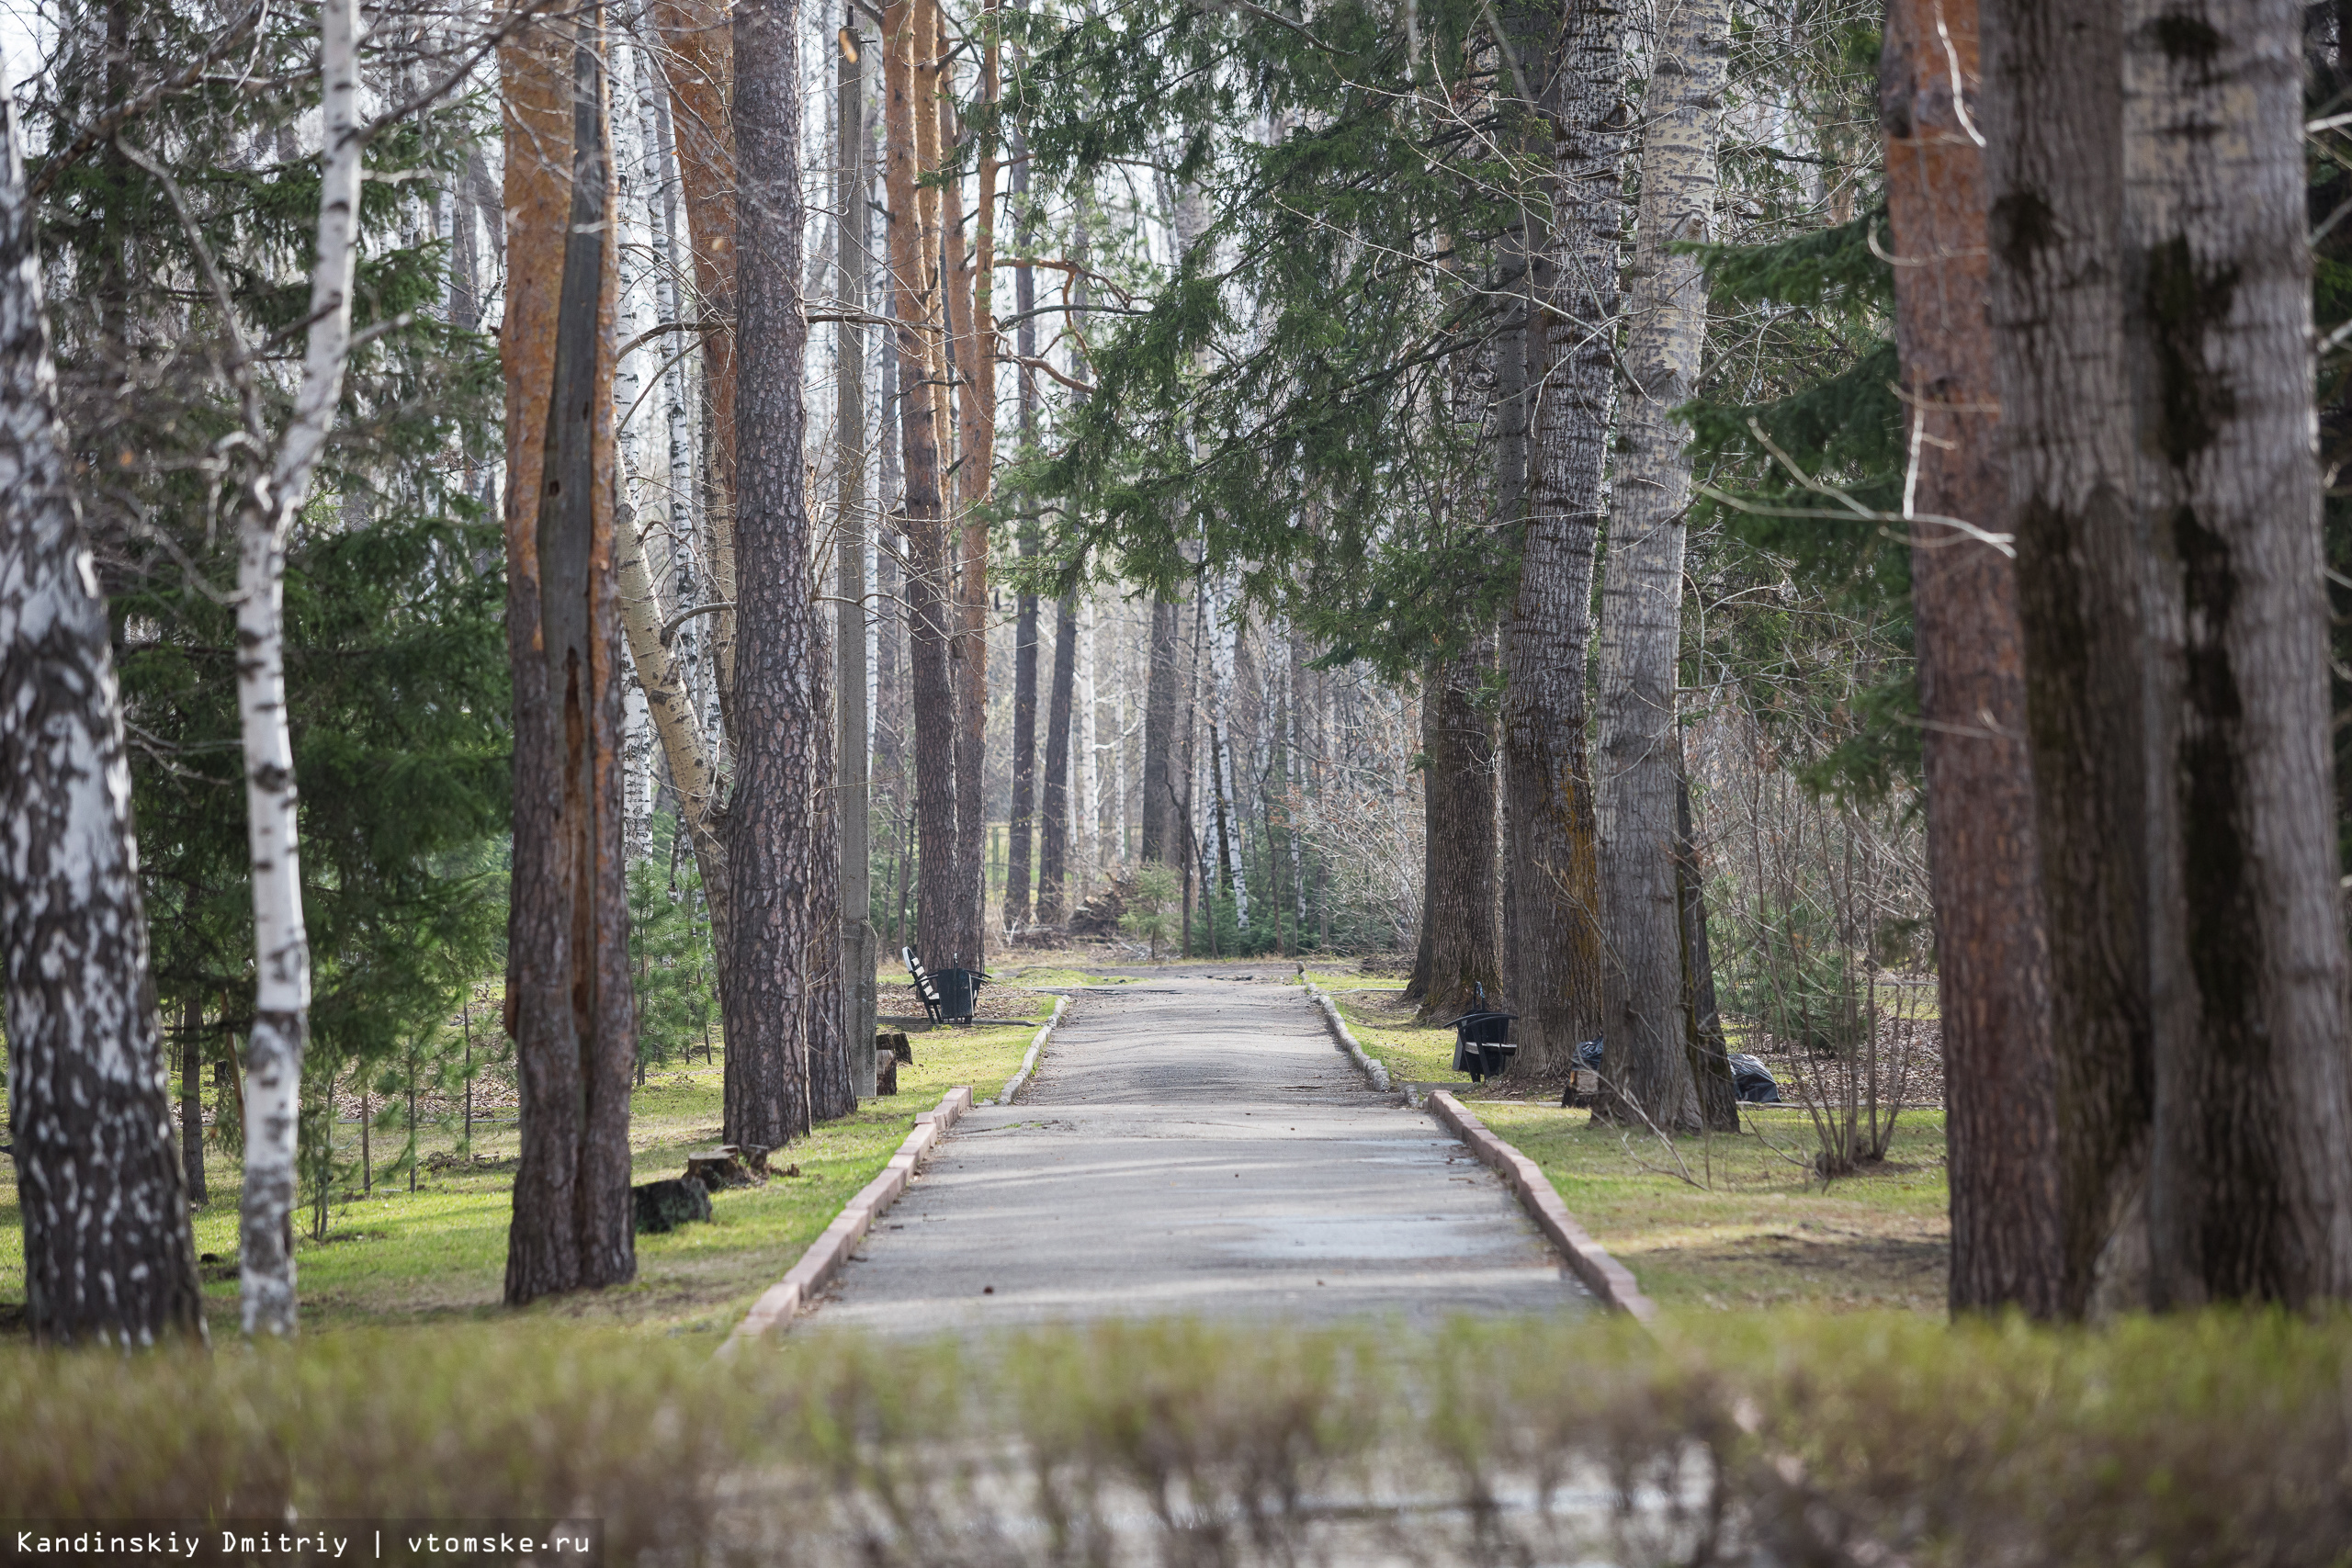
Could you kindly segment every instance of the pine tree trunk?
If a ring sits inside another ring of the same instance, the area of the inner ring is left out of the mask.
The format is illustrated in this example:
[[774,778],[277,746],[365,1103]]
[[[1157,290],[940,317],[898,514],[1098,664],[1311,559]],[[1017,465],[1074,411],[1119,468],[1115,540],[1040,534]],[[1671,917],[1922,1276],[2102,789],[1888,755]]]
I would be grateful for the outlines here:
[[1466,654],[1433,665],[1423,687],[1425,749],[1424,782],[1429,863],[1422,922],[1430,953],[1430,976],[1419,1011],[1423,1021],[1447,1021],[1479,1005],[1480,987],[1490,1005],[1500,998],[1495,916],[1496,791],[1493,724],[1478,698],[1492,664],[1491,639],[1483,637]]
[[1148,665],[1144,734],[1144,794],[1140,856],[1145,863],[1174,863],[1183,852],[1175,825],[1178,794],[1173,756],[1179,691],[1177,605],[1155,595],[1152,604],[1148,636]]
[[732,1037],[725,1118],[728,1141],[773,1148],[808,1130],[816,1109],[820,1041],[811,1038],[816,976],[834,965],[838,923],[821,917],[838,886],[838,845],[829,841],[830,814],[820,802],[832,782],[821,738],[831,725],[821,633],[811,601],[812,541],[805,491],[803,381],[807,330],[803,313],[797,21],[796,0],[759,0],[735,10],[736,139],[739,167],[737,530],[740,592],[736,689],[738,761],[729,814],[736,913]]
[[[861,323],[844,320],[836,330],[836,445],[838,477],[836,685],[841,880],[840,903],[844,1010],[842,1026],[854,1093],[859,1099],[875,1098],[878,1068],[875,1054],[876,939],[871,918],[871,805],[868,744],[865,468],[865,336]],[[841,153],[837,189],[836,293],[849,310],[863,310],[865,303],[868,181],[865,152],[863,42],[854,23],[845,28],[837,73],[837,121]]]
[[[622,830],[622,654],[613,562],[615,232],[601,13],[592,8],[571,22],[539,21],[515,32],[500,51],[509,130],[510,266],[504,349],[509,391],[508,587],[515,698],[514,820],[507,1025],[515,1041],[522,1134],[503,1296],[511,1306],[564,1292],[623,1282],[635,1275],[628,1122],[636,1049]],[[570,147],[569,168],[554,162],[553,148]]]
[[[1012,799],[1004,919],[1008,930],[1024,926],[1032,919],[1031,863],[1035,816],[1039,601],[1024,577],[1016,609]],[[1016,353],[1022,361],[1017,377],[1021,451],[1024,458],[1035,445],[1037,390],[1035,369],[1026,362],[1036,357],[1034,268],[1023,264],[1015,266]],[[1020,256],[1033,254],[1036,237],[1028,209],[1029,171],[1026,144],[1017,127],[1012,137],[1012,199],[1022,216],[1016,241]],[[1018,549],[1024,566],[1034,565],[1040,546],[1036,523],[1025,518],[1019,526]]]
[[202,1010],[200,1002],[191,998],[184,1003],[181,1032],[180,1083],[180,1151],[183,1177],[189,1204],[200,1208],[209,1201],[204,1153],[204,1135],[201,1094],[202,1042]]
[[1623,355],[1625,377],[1618,429],[1619,457],[1602,600],[1599,789],[1610,830],[1600,848],[1601,889],[1608,931],[1602,1014],[1611,1079],[1598,1113],[1697,1132],[1704,1122],[1690,1060],[1678,868],[1679,686],[1683,565],[1690,479],[1687,429],[1675,412],[1695,396],[1705,334],[1708,295],[1700,259],[1671,247],[1711,240],[1718,179],[1716,147],[1729,46],[1726,0],[1674,0],[1660,9],[1657,47],[1644,107],[1640,205]]
[[940,483],[940,435],[932,337],[939,253],[923,218],[922,143],[933,100],[920,96],[933,35],[930,0],[902,0],[885,11],[887,176],[903,450],[905,560],[913,788],[921,847],[916,949],[928,964],[942,967],[955,940],[956,854],[955,743],[956,700],[949,666],[948,561]]
[[2133,412],[2122,370],[2118,255],[2123,181],[2118,8],[2103,0],[2064,0],[2044,6],[1984,0],[1984,112],[1993,337],[2024,646],[2028,728],[2049,953],[2066,1313],[2146,1304],[2144,1186],[2154,1089],[2145,924],[2147,821],[2144,663],[2140,613],[2143,564],[2133,526]]
[[108,619],[75,500],[61,422],[31,207],[26,189],[13,104],[0,115],[0,937],[5,939],[8,1114],[23,1239],[28,1324],[37,1340],[150,1345],[168,1336],[205,1336],[186,1186],[172,1148],[169,1099],[138,866],[122,709],[111,657]]
[[1504,626],[1503,774],[1509,830],[1504,953],[1521,1044],[1516,1069],[1540,1077],[1565,1071],[1574,1044],[1599,1028],[1601,981],[1597,833],[1584,734],[1590,593],[1615,368],[1612,358],[1623,217],[1618,172],[1631,111],[1622,99],[1624,18],[1620,7],[1566,7],[1551,71],[1527,70],[1529,77],[1548,76],[1541,107],[1555,131],[1551,224],[1530,286],[1547,324],[1527,354],[1541,394],[1529,434],[1529,479],[1517,597]]
[[[959,562],[959,627],[955,671],[958,698],[956,767],[958,899],[957,963],[975,969],[985,967],[986,740],[989,541],[985,511],[991,494],[996,426],[996,362],[993,304],[993,238],[999,165],[993,141],[983,135],[978,151],[971,253],[963,253],[960,179],[943,187],[945,233],[957,260],[947,291],[959,419],[958,507],[963,518]],[[978,95],[984,105],[995,104],[1000,42],[991,21],[981,42]],[[957,120],[949,96],[941,97],[941,146],[951,145]]]
[[1952,76],[1974,85],[1978,40],[1975,0],[1897,0],[1889,7],[1881,75],[1891,237],[1895,250],[1896,333],[1914,442],[1909,495],[1914,613],[1943,1040],[1952,1223],[1950,1298],[1955,1313],[2014,1306],[2042,1318],[2063,1311],[2064,1291],[2048,949],[2043,919],[2016,570],[2001,549],[1932,518],[1958,518],[1989,530],[2006,513],[2007,498],[1988,310],[1984,164]]
[[2312,325],[2301,67],[2301,9],[2282,0],[2126,1],[2123,29],[2125,368],[2140,395],[2141,516],[2151,560],[2149,664],[2153,676],[2150,969],[2156,1096],[2148,1200],[2152,1300],[2161,1309],[2246,1299],[2303,1303],[2352,1292],[2352,1066],[2346,1050],[2346,959],[2334,827],[2319,476],[2312,450]]
[[1059,927],[1067,919],[1065,882],[1069,840],[1069,780],[1070,773],[1070,740],[1077,641],[1077,599],[1069,593],[1059,600],[1043,769],[1037,911],[1039,924]]

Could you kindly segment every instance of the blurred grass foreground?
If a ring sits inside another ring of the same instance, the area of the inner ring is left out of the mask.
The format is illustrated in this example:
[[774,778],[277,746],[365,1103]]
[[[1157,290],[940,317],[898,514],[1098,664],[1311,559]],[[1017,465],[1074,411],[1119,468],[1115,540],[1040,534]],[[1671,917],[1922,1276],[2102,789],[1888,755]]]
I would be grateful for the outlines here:
[[714,1359],[706,1344],[548,1324],[322,1335],[296,1346],[127,1355],[10,1349],[0,1360],[0,1498],[15,1518],[601,1517],[608,1563],[1015,1564],[1232,1563],[2256,1564],[2338,1568],[2352,1561],[2352,1319],[2221,1314],[2069,1331],[1882,1314],[1687,1319],[1653,1340],[1624,1324],[1464,1325],[1421,1340],[1389,1332],[1294,1334],[1151,1322],[920,1347],[809,1332]]

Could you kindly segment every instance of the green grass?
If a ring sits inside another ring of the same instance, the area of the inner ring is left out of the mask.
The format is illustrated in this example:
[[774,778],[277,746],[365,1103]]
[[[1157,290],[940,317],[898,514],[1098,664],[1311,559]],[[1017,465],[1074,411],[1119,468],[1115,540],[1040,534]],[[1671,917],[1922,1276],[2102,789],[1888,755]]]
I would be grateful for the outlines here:
[[1825,1185],[1802,1164],[1815,1145],[1812,1119],[1801,1107],[1747,1107],[1741,1134],[1671,1140],[1593,1122],[1590,1113],[1522,1097],[1509,1081],[1476,1087],[1451,1068],[1452,1031],[1416,1026],[1397,987],[1367,988],[1364,977],[1339,975],[1323,983],[1363,1049],[1396,1078],[1445,1085],[1506,1140],[1542,1166],[1569,1209],[1661,1305],[1744,1311],[1787,1305],[1838,1312],[1886,1308],[1943,1313],[1951,1237],[1942,1111],[1905,1110],[1885,1163]]
[[[637,1238],[638,1278],[628,1285],[552,1300],[514,1315],[501,1305],[516,1135],[512,1122],[476,1130],[475,1155],[503,1166],[423,1173],[417,1192],[379,1182],[373,1197],[338,1190],[323,1243],[308,1237],[309,1210],[298,1216],[297,1268],[303,1325],[308,1332],[514,1316],[571,1319],[699,1335],[723,1334],[889,1158],[921,1113],[956,1084],[971,1084],[977,1100],[994,1097],[1015,1070],[1035,1030],[1015,1027],[930,1031],[914,1038],[915,1065],[900,1067],[899,1096],[870,1102],[771,1156],[772,1170],[797,1166],[800,1174],[714,1195],[712,1223]],[[686,1155],[720,1142],[723,1061],[661,1069],[632,1098],[633,1179],[642,1182],[681,1174]],[[237,1247],[237,1167],[210,1151],[208,1174],[213,1199],[194,1216],[198,1250],[231,1258]],[[0,1168],[0,1303],[23,1301],[22,1233],[12,1165]],[[234,1333],[239,1304],[234,1275],[214,1265],[204,1293],[216,1337]],[[429,1129],[419,1140],[426,1158],[454,1146],[448,1132]],[[388,1162],[404,1140],[379,1133],[378,1159]],[[345,1124],[336,1136],[356,1145],[356,1130]]]

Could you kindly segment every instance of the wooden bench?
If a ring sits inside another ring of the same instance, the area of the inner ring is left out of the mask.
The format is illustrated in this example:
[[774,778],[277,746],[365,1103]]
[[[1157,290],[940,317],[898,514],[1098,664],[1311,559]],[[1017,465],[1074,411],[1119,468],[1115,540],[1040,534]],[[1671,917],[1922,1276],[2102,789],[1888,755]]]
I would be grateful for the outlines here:
[[1500,1075],[1515,1056],[1518,1046],[1510,1040],[1510,1026],[1517,1014],[1483,1009],[1466,1013],[1453,1021],[1457,1038],[1453,1062],[1454,1070],[1467,1073],[1474,1083]]

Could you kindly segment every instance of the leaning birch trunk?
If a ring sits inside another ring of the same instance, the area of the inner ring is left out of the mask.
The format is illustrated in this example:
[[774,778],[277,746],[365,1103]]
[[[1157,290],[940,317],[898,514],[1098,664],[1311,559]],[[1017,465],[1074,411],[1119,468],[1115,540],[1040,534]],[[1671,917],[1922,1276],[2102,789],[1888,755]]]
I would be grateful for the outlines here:
[[1505,687],[1501,728],[1507,847],[1503,950],[1511,1000],[1520,1015],[1517,1070],[1541,1076],[1564,1070],[1574,1044],[1599,1027],[1600,946],[1595,814],[1585,740],[1589,602],[1615,373],[1613,355],[1622,210],[1619,171],[1626,133],[1623,100],[1624,8],[1569,6],[1553,69],[1537,58],[1520,62],[1530,83],[1550,78],[1541,107],[1555,130],[1549,232],[1534,249],[1535,276],[1528,286],[1544,324],[1525,351],[1535,409],[1526,433],[1526,504],[1507,521],[1521,528],[1521,581],[1501,631]]
[[111,660],[108,619],[84,532],[61,428],[40,268],[12,104],[0,106],[6,167],[0,169],[0,935],[5,937],[9,1122],[22,1221],[28,1328],[40,1341],[147,1345],[171,1334],[205,1335],[182,1169],[175,1159],[133,825],[123,715]]
[[2124,338],[2128,383],[2139,389],[2140,524],[2149,547],[2150,791],[2149,962],[2155,1092],[2148,1201],[2152,1304],[2162,1310],[2249,1299],[2303,1304],[2352,1293],[2352,1061],[2346,1049],[2346,954],[2335,835],[2319,468],[2315,457],[2300,9],[2284,0],[2128,0],[2123,7]]
[[337,409],[348,347],[364,144],[357,107],[359,18],[355,0],[324,0],[321,11],[321,59],[324,118],[321,203],[303,371],[290,423],[278,443],[266,488],[255,487],[240,509],[237,633],[240,645],[238,692],[247,794],[257,980],[256,1008],[248,1040],[245,1098],[245,1160],[239,1230],[243,1331],[290,1336],[296,1329],[295,1269],[291,1246],[300,1077],[311,982],[298,854],[295,782],[284,672],[283,586],[287,547]]
[[616,515],[615,568],[620,619],[633,664],[679,800],[683,822],[703,886],[710,924],[710,939],[723,996],[726,968],[731,962],[728,868],[718,775],[712,748],[695,710],[687,673],[675,649],[676,634],[664,643],[665,607],[645,545],[645,535],[633,515]]
[[1710,238],[1718,182],[1716,150],[1730,39],[1727,0],[1666,0],[1645,107],[1640,209],[1628,308],[1617,468],[1602,603],[1598,787],[1609,829],[1600,846],[1602,908],[1606,914],[1602,1019],[1610,1071],[1601,1110],[1663,1128],[1697,1131],[1707,1120],[1690,1056],[1677,871],[1678,688],[1682,575],[1691,474],[1686,430],[1676,412],[1696,393],[1705,333],[1708,293],[1700,259],[1672,247]]

